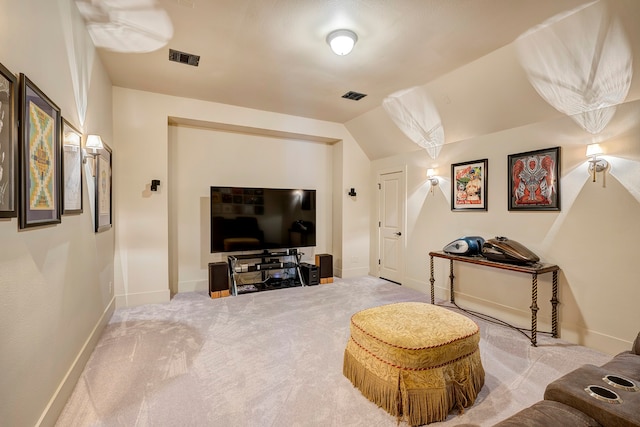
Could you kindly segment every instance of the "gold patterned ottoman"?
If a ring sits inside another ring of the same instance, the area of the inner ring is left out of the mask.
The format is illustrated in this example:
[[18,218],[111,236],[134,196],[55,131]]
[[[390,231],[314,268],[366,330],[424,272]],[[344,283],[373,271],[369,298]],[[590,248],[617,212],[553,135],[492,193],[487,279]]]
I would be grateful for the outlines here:
[[465,316],[435,305],[417,302],[403,302],[366,309],[353,315],[350,324],[350,336],[344,355],[343,373],[364,396],[393,415],[413,426],[444,420],[455,406],[460,410],[473,404],[484,383],[484,370],[481,362],[478,344],[480,338],[477,324]]

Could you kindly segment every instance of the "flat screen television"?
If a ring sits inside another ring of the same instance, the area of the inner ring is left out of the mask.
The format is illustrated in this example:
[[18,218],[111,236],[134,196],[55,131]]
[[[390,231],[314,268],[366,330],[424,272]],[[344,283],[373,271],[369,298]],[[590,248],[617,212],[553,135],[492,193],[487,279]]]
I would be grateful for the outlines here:
[[227,252],[305,247],[316,246],[316,190],[265,188],[228,187],[212,186],[210,190],[211,230],[211,252]]

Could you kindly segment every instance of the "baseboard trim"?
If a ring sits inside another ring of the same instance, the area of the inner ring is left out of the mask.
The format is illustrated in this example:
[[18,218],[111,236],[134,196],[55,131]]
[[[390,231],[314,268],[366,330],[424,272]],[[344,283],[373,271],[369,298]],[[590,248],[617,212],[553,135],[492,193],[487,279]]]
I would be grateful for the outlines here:
[[[623,351],[631,350],[632,342],[613,336],[589,329],[577,324],[559,321],[559,337],[564,341],[596,350],[607,354],[614,355]],[[531,324],[531,312],[529,308],[518,308],[501,304],[456,291],[456,301],[464,300],[464,308],[492,316],[521,327],[529,328]],[[538,306],[544,305],[546,316],[538,312],[538,331],[551,331],[550,305],[548,301],[538,301]],[[436,298],[449,302],[449,288],[435,287]],[[560,319],[562,317],[562,306],[559,306]]]
[[369,270],[368,265],[364,267],[345,269],[340,269],[334,268],[334,276],[342,278],[350,278],[354,277],[365,276],[369,274]]
[[115,299],[116,304],[116,308],[131,307],[148,304],[156,304],[170,302],[170,289],[160,291],[139,293],[120,295],[116,295]]
[[185,292],[208,292],[209,287],[208,280],[193,280],[191,281],[184,281],[178,283],[178,293]]
[[572,324],[561,324],[561,330],[560,335],[563,340],[594,349],[613,356],[621,352],[631,350],[632,346],[632,342],[619,338]]
[[112,298],[86,340],[46,407],[36,425],[45,427],[54,426],[58,418],[70,396],[86,364],[96,345],[103,330],[112,316],[115,310],[115,298]]
[[417,279],[410,278],[405,276],[402,281],[402,285],[414,290],[430,295],[430,289],[429,284],[423,282]]

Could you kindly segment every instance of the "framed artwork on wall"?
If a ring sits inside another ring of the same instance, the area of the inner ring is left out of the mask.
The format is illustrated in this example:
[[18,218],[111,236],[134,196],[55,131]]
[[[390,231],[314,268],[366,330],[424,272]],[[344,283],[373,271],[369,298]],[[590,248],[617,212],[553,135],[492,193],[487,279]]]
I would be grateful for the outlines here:
[[452,185],[451,190],[451,211],[487,211],[487,195],[488,159],[482,159],[467,162],[452,164],[451,167]]
[[83,206],[82,193],[83,189],[82,180],[82,135],[76,128],[63,118],[62,131],[63,159],[63,173],[64,179],[63,196],[63,214],[78,214],[83,212]]
[[19,225],[20,229],[60,223],[61,219],[61,179],[62,175],[60,134],[61,118],[59,107],[54,103],[24,74],[20,74],[20,121],[21,125],[19,149],[20,183],[20,206]]
[[17,134],[16,105],[16,90],[17,80],[16,76],[0,63],[0,218],[9,218],[17,216],[16,201],[17,182],[16,178]]
[[105,142],[104,149],[99,150],[96,157],[95,198],[95,232],[101,232],[110,229],[112,225],[112,151],[109,146]]
[[508,211],[560,211],[560,146],[546,149],[508,155],[508,187],[509,191],[508,200]]

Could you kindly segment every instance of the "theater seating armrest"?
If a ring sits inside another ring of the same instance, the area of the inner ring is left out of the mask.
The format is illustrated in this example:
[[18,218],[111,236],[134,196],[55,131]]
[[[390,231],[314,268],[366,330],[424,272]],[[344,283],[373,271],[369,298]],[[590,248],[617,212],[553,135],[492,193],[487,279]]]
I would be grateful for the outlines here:
[[608,373],[620,375],[629,379],[640,382],[640,356],[630,352],[623,352],[613,357],[609,362],[605,363],[602,367]]
[[576,409],[558,402],[547,400],[542,400],[493,426],[495,427],[547,427],[552,426],[575,427],[597,427],[601,425],[592,418]]

